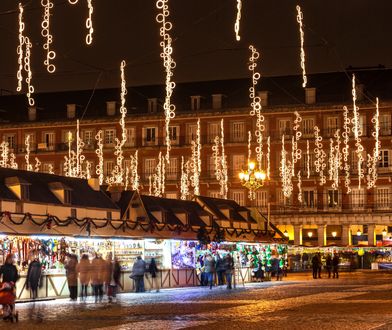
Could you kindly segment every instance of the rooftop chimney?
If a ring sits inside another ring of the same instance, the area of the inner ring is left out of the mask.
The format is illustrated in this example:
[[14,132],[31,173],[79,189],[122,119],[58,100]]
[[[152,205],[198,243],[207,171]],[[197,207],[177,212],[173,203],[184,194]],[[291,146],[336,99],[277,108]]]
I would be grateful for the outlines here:
[[222,107],[222,101],[223,95],[221,94],[212,94],[212,109],[221,109]]
[[37,118],[37,111],[36,111],[37,109],[34,105],[33,107],[29,107],[28,110],[28,117],[29,121],[35,121]]
[[114,116],[116,113],[116,101],[107,101],[106,104],[107,115],[110,116]]
[[201,96],[197,95],[193,95],[195,96],[191,96],[191,109],[192,111],[197,110],[201,109],[200,108],[200,102]]
[[67,104],[67,117],[68,119],[72,119],[75,118],[76,114],[76,104]]
[[308,87],[310,88],[305,88],[305,103],[308,104],[315,104],[316,102],[316,88],[312,88]]
[[258,90],[257,95],[260,99],[260,102],[261,106],[268,106],[268,91],[259,91]]

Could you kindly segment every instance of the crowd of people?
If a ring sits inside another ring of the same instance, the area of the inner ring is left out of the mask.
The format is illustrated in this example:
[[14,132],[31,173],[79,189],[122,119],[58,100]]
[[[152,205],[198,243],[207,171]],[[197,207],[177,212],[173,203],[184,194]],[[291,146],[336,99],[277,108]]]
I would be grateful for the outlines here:
[[316,253],[311,260],[313,277],[315,279],[321,278],[322,267],[323,268],[324,266],[328,275],[328,278],[331,278],[331,271],[333,275],[333,278],[339,278],[339,265],[340,259],[339,254],[335,253],[332,258],[331,254],[327,254],[326,258],[325,259],[325,264],[323,264],[321,256],[321,253]]
[[234,271],[234,262],[233,258],[229,252],[223,257],[218,253],[215,254],[215,258],[209,251],[204,255],[199,255],[197,262],[197,272],[199,276],[200,282],[202,286],[209,286],[210,290],[214,285],[214,274],[216,274],[217,284],[220,286],[226,284],[227,289],[232,289],[232,278]]

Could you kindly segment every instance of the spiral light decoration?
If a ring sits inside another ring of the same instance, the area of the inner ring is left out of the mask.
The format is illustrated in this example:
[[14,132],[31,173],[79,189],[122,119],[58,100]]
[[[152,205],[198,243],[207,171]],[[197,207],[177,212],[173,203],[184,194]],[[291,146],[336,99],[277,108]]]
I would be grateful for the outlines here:
[[346,193],[348,194],[352,191],[350,186],[351,182],[350,175],[349,152],[349,145],[350,127],[351,121],[349,118],[349,113],[348,109],[345,105],[343,108],[343,131],[342,135],[343,139],[343,143],[344,145],[342,149],[343,160],[344,166],[343,166],[345,173],[345,183]]
[[298,197],[297,197],[300,204],[302,204],[303,201],[302,186],[301,171],[298,171],[297,177],[298,179],[297,188],[298,186]]
[[86,20],[86,27],[88,30],[88,32],[86,36],[86,43],[87,45],[91,45],[93,37],[93,31],[94,33],[92,17],[93,11],[93,7],[92,0],[87,0],[88,8],[88,17]]
[[30,162],[30,136],[28,133],[25,138],[25,147],[26,153],[24,157],[25,157],[26,165],[26,170],[29,171],[33,171],[33,167],[31,163]]
[[189,179],[189,161],[185,162],[184,161],[184,156],[182,156],[181,159],[181,182],[180,189],[181,197],[180,195],[181,200],[187,200],[190,195],[190,191],[189,188],[190,184]]
[[267,173],[267,178],[270,179],[270,154],[271,150],[270,145],[270,136],[268,136],[267,139],[267,171],[266,175]]
[[251,100],[251,108],[250,115],[253,116],[257,113],[255,112],[259,110],[261,111],[261,102],[260,97],[256,96],[256,86],[261,76],[260,73],[255,71],[255,70],[257,66],[257,60],[259,59],[260,55],[259,53],[253,45],[250,45],[249,48],[251,52],[251,55],[249,59],[250,65],[249,63],[248,68],[251,73],[252,81],[252,85],[249,89],[249,96]]
[[50,49],[50,45],[52,44],[53,40],[53,36],[50,32],[50,23],[51,9],[55,6],[51,0],[41,0],[41,4],[44,9],[43,19],[41,23],[41,29],[42,27],[41,34],[44,39],[45,37],[45,43],[43,44],[43,48],[46,52],[46,59],[44,60],[44,64],[48,72],[51,73],[55,72],[56,66],[50,62],[56,57],[56,53]]
[[200,124],[200,119],[198,119],[197,126],[196,137],[196,141],[192,141],[191,144],[191,152],[192,150],[191,162],[190,166],[191,176],[190,178],[191,184],[194,189],[194,195],[200,195],[200,185],[201,163],[201,147]]
[[221,168],[222,172],[220,185],[221,189],[221,195],[223,199],[227,199],[228,191],[228,172],[227,157],[225,153],[224,138],[224,119],[222,119],[221,122]]
[[35,161],[34,170],[36,172],[40,172],[41,165],[41,161],[37,158],[39,157],[35,157]]
[[315,155],[315,170],[318,174],[319,172],[320,180],[320,185],[324,185],[326,182],[326,178],[324,174],[324,170],[326,166],[325,162],[326,154],[324,150],[323,149],[322,136],[318,133],[320,133],[320,129],[316,126],[314,128],[315,143],[315,147],[314,151]]
[[239,33],[240,27],[241,14],[242,4],[242,0],[237,0],[237,11],[236,20],[234,25],[234,29],[237,41],[240,41],[240,37]]
[[303,14],[299,5],[296,6],[297,14],[297,21],[299,26],[300,42],[301,47],[300,54],[300,58],[302,71],[303,79],[302,87],[305,88],[307,84],[307,80],[305,64],[305,60],[304,41],[303,20]]
[[156,167],[156,171],[154,175],[153,176],[153,184],[154,196],[158,197],[162,197],[164,196],[165,188],[165,159],[163,155],[162,157],[162,152],[159,152],[158,161],[158,163]]
[[139,191],[140,181],[140,176],[138,173],[138,150],[136,150],[134,155],[132,156],[133,155],[130,156],[131,160],[130,170],[131,174],[131,184],[132,190],[137,191]]
[[309,140],[307,140],[307,153],[306,153],[307,155],[306,160],[307,176],[308,180],[310,177],[310,151]]
[[374,131],[371,133],[375,140],[375,144],[373,150],[373,154],[368,156],[368,164],[369,170],[368,168],[367,185],[367,189],[369,189],[376,186],[378,176],[377,171],[377,164],[380,159],[380,155],[381,143],[379,139],[379,132],[380,128],[379,123],[379,100],[380,99],[376,98],[376,112],[371,120],[374,126]]
[[281,164],[279,168],[280,172],[280,175],[282,179],[282,190],[285,197],[288,198],[292,195],[293,190],[292,175],[292,166],[291,162],[287,160],[287,152],[285,149],[285,142],[284,133],[282,136],[281,163],[280,161],[280,165]]
[[104,181],[104,170],[103,151],[103,134],[102,130],[99,130],[96,135],[95,138],[96,139],[98,148],[95,151],[96,154],[98,158],[98,165],[96,165],[96,175],[98,176],[99,180],[99,184],[102,185]]

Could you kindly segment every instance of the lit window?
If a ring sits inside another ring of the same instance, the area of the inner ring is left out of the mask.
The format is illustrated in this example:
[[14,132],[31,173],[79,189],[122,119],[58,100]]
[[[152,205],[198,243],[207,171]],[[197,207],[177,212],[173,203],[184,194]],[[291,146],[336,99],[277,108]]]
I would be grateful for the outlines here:
[[114,144],[115,142],[116,133],[115,129],[105,129],[104,134],[104,144]]

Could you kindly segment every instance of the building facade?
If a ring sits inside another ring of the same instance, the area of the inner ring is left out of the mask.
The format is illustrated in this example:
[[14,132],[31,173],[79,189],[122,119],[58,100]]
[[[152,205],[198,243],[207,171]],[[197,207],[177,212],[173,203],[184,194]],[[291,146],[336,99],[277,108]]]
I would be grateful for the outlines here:
[[[164,197],[179,199],[182,155],[187,160],[191,155],[191,142],[195,139],[198,119],[200,124],[202,151],[201,160],[200,196],[220,197],[220,186],[215,176],[215,167],[212,148],[216,136],[220,135],[221,118],[224,120],[225,148],[228,165],[228,197],[241,205],[255,208],[266,215],[269,207],[271,221],[288,234],[290,241],[299,245],[363,244],[374,245],[387,241],[392,233],[392,141],[392,95],[389,88],[392,84],[392,71],[380,69],[356,72],[360,133],[367,178],[367,154],[371,154],[375,144],[373,117],[376,111],[375,97],[380,97],[379,112],[379,138],[381,145],[377,167],[378,179],[375,188],[367,189],[365,180],[358,184],[357,157],[354,136],[350,134],[348,163],[350,167],[350,194],[344,184],[345,171],[340,168],[337,186],[333,186],[328,173],[328,157],[330,142],[337,130],[343,131],[343,106],[348,106],[350,119],[353,112],[350,75],[339,73],[312,75],[309,79],[311,87],[302,90],[299,77],[262,78],[258,95],[261,101],[265,127],[262,168],[267,171],[267,138],[270,138],[269,167],[270,177],[252,200],[238,178],[239,171],[248,165],[248,131],[252,132],[252,159],[255,159],[256,140],[254,136],[256,121],[254,116],[250,116],[249,79],[182,84],[178,84],[174,101],[177,106],[176,117],[172,120],[170,129],[172,148],[170,155],[170,163],[166,165],[166,180]],[[94,169],[98,163],[95,136],[100,129],[103,133],[104,153],[104,175],[109,176],[117,162],[114,153],[115,138],[120,136],[118,90],[102,90],[95,93],[92,103],[88,103],[89,92],[80,92],[37,95],[37,109],[21,106],[21,96],[5,96],[0,98],[0,104],[10,116],[3,120],[0,127],[1,138],[8,143],[20,168],[26,168],[26,136],[30,138],[30,161],[34,166],[36,156],[41,163],[40,170],[64,174],[64,156],[68,156],[69,132],[75,137],[76,119],[80,119],[80,134],[85,144],[83,153]],[[165,153],[164,116],[162,110],[163,87],[152,87],[129,88],[127,104],[128,114],[126,119],[127,141],[124,147],[125,166],[129,165],[131,155],[138,149],[138,170],[141,180],[141,194],[149,194],[149,177],[155,173],[159,152]],[[285,149],[290,152],[296,110],[302,117],[299,130],[303,133],[297,144],[303,155],[295,165],[295,173],[301,172],[301,191],[299,191],[297,175],[292,178],[293,192],[289,198],[284,197],[279,169],[281,160],[282,134],[286,140]],[[326,184],[320,185],[320,175],[316,170],[314,126],[319,127],[326,156]]]

